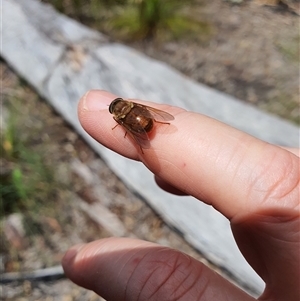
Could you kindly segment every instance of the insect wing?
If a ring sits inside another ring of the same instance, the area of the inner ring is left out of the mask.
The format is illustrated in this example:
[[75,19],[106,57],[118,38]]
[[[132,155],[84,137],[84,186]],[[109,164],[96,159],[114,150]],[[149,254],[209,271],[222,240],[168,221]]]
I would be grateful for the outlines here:
[[155,121],[170,121],[174,119],[174,116],[164,111],[147,106],[146,105],[136,104],[136,105],[147,109],[152,116]]
[[150,148],[150,143],[149,138],[146,140],[137,135],[136,135],[131,132],[129,132],[130,135],[140,147],[146,149]]
[[143,148],[148,149],[150,146],[149,137],[147,133],[142,126],[139,128],[139,132],[134,131],[130,126],[126,124],[119,120],[115,119],[115,121],[119,124],[126,130],[126,134],[129,134],[134,140],[137,144]]

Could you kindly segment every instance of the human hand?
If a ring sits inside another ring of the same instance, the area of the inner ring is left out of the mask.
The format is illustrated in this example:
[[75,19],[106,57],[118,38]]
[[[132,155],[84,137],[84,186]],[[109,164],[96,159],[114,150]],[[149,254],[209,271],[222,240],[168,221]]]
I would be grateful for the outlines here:
[[[104,91],[91,91],[81,99],[78,110],[80,122],[85,130],[100,143],[126,157],[143,162],[155,175],[158,185],[167,191],[191,195],[215,208],[230,220],[233,233],[240,249],[246,259],[266,283],[265,291],[259,300],[278,301],[300,301],[300,229],[299,204],[299,153],[296,149],[288,150],[269,144],[203,115],[186,111],[176,107],[154,104],[150,106],[169,112],[175,117],[170,126],[158,126],[151,142],[151,148],[143,150],[143,155],[138,145],[129,138],[123,139],[125,130],[121,127],[111,130],[116,124],[108,110],[108,105],[116,96]],[[151,243],[127,238],[111,238],[100,240],[72,248],[67,252],[63,260],[63,265],[66,275],[77,284],[94,291],[107,300],[186,300],[191,301],[218,300],[245,301],[254,299],[201,263],[190,257],[177,251]]]

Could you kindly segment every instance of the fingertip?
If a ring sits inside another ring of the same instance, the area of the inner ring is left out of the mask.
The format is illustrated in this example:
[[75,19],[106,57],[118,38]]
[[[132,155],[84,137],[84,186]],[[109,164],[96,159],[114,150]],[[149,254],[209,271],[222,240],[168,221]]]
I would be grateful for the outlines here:
[[78,106],[78,118],[81,125],[86,132],[101,144],[112,150],[124,155],[125,156],[132,159],[137,159],[137,150],[129,139],[120,139],[124,137],[124,130],[120,127],[115,128],[116,123],[108,109],[111,102],[119,96],[107,91],[101,90],[89,90],[80,100]]
[[63,267],[67,267],[73,264],[74,260],[76,256],[80,251],[83,247],[85,245],[81,244],[78,244],[69,249],[65,254],[62,260],[62,263]]
[[79,102],[78,106],[79,110],[92,111],[90,112],[97,111],[106,110],[113,99],[115,99],[117,96],[107,91],[103,90],[88,90],[82,97]]
[[[78,118],[84,130],[97,141],[108,148],[126,157],[135,160],[142,160],[147,156],[143,156],[147,153],[149,158],[153,152],[152,147],[147,149],[137,143],[135,138],[125,134],[126,130],[121,126],[115,126],[118,125],[109,111],[109,106],[111,102],[119,96],[103,90],[89,90],[80,100],[78,106]],[[162,133],[167,128],[162,126],[155,131],[157,134],[158,132]],[[133,99],[133,100],[138,102],[153,105],[147,102]],[[174,130],[174,127],[169,126],[168,131]],[[156,106],[160,107],[161,105],[152,104]]]
[[[111,119],[108,110],[109,105],[116,96],[113,94],[103,90],[89,90],[83,95],[78,104],[78,118],[80,123],[87,133],[100,142],[97,136],[97,132],[94,133],[94,129],[98,130],[98,127],[105,128],[102,124],[107,125]],[[99,133],[101,134],[101,130]]]

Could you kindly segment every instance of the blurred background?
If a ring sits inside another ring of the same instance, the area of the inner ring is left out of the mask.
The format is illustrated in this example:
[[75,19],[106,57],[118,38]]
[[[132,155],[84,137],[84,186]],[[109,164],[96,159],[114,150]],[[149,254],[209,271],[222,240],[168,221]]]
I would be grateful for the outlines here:
[[[204,262],[226,277],[230,277],[227,272],[212,264],[186,242],[176,230],[168,226],[155,211],[125,185],[110,169],[102,158],[95,154],[82,138],[27,84],[26,80],[15,72],[2,57],[1,62],[1,159],[0,163],[1,195],[1,244],[0,248],[1,264],[1,293],[4,300],[102,300],[91,292],[81,289],[64,279],[59,264],[64,253],[71,245],[111,236],[130,236],[155,242],[179,249]],[[61,0],[43,1],[61,13],[106,35],[109,40],[125,44],[145,54],[168,64],[194,80],[231,95],[258,108],[281,117],[299,126],[299,1],[287,0],[218,0],[214,1],[202,0]],[[19,274],[36,270],[36,274]]]
[[234,96],[240,99],[254,104],[260,108],[283,117],[299,124],[299,45],[300,41],[299,24],[299,1],[289,0],[222,0],[218,1],[190,0],[185,1],[175,0],[162,1],[158,0],[74,0],[52,1],[42,0],[53,5],[59,11],[107,35],[112,39],[129,45],[152,57],[164,61],[195,80]]

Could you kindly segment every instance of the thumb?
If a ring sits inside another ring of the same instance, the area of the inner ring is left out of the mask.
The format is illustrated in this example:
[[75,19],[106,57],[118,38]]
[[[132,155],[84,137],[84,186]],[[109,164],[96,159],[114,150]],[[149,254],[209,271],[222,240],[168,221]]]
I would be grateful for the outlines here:
[[197,260],[177,251],[148,242],[125,238],[110,238],[93,242],[70,249],[66,254],[63,260],[63,267],[67,276],[78,285],[94,291],[108,301],[129,300],[214,300],[251,301],[255,300]]

